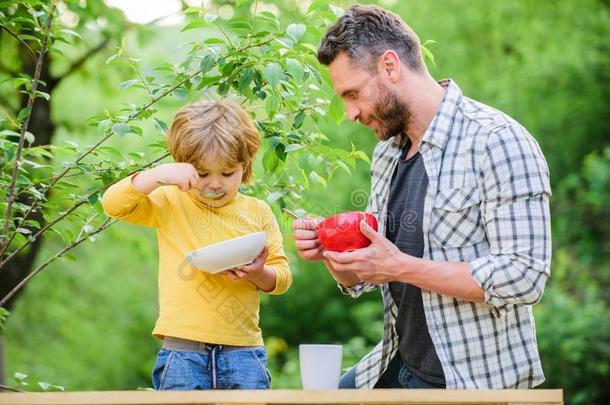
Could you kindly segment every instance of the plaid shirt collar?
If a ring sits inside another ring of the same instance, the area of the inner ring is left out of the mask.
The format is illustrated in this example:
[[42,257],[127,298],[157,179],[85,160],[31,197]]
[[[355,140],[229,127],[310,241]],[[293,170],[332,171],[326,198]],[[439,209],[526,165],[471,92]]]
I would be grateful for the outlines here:
[[422,139],[422,144],[431,144],[443,150],[446,144],[457,113],[463,97],[460,89],[454,81],[450,79],[443,79],[438,82],[445,90],[445,94],[437,112],[427,129]]

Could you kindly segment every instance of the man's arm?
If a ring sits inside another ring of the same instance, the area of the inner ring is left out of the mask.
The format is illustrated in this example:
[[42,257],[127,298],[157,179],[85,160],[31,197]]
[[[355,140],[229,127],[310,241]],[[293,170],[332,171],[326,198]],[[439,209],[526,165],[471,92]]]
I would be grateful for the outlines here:
[[334,269],[332,265],[328,259],[324,259],[324,263],[329,271],[333,277],[337,282],[345,287],[350,288],[355,286],[361,282],[357,275],[357,273],[353,271],[349,271],[339,272]]
[[393,281],[399,281],[415,285],[423,289],[437,293],[475,302],[483,302],[485,296],[483,290],[476,282],[470,273],[468,262],[442,262],[417,258],[406,254],[402,252],[386,238],[370,227],[366,222],[362,221],[360,225],[361,232],[371,240],[369,247],[351,252],[341,253],[328,251],[323,253],[333,270],[333,274],[347,274],[372,284],[381,284]]
[[504,128],[500,133],[492,134],[488,142],[484,161],[480,168],[483,196],[481,205],[482,217],[490,247],[489,255],[474,259],[470,262],[455,263],[425,260],[406,255],[388,240],[363,222],[360,229],[372,242],[369,247],[348,253],[324,252],[325,256],[330,262],[336,272],[356,272],[361,280],[377,284],[400,281],[413,284],[430,291],[476,302],[484,301],[492,307],[496,315],[500,315],[507,304],[534,304],[541,298],[549,273],[551,250],[549,202],[550,190],[547,165],[534,139],[528,134],[519,132],[512,128]]

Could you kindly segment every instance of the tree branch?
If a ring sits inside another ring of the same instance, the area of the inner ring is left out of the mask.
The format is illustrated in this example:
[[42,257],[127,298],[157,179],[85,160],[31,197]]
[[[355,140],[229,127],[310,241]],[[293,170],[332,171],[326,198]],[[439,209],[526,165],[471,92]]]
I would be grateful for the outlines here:
[[[127,123],[135,119],[145,111],[160,100],[168,95],[176,89],[200,74],[200,70],[197,70],[167,90],[156,98],[153,99],[134,114],[128,117],[124,122]],[[62,215],[46,225],[33,235],[32,239],[35,240],[52,226],[64,219],[87,201],[86,199],[76,204]],[[79,163],[113,135],[111,131],[93,146],[92,146],[74,161],[75,165]],[[31,243],[29,240],[25,242],[3,260],[0,263],[0,271],[10,260]],[[53,188],[57,184],[59,180],[66,176],[72,167],[66,167],[61,173],[54,177],[51,183],[45,188],[44,193]],[[20,227],[24,224],[29,214],[35,210],[39,205],[41,200],[37,199],[32,204],[22,219]],[[278,38],[274,37],[259,43],[253,44],[240,48],[241,51],[255,47],[262,46]],[[116,181],[107,185],[103,188],[97,190],[89,194],[90,195],[100,192],[116,182]],[[0,252],[0,259],[4,254],[9,245],[8,242]],[[14,239],[16,232],[9,238],[11,243]],[[164,155],[160,160],[168,155]]]
[[24,392],[24,391],[8,386],[0,384],[0,391],[4,391],[19,392]]
[[[45,232],[50,228],[70,215],[81,206],[88,202],[89,197],[105,190],[122,179],[118,179],[95,190],[64,212],[60,216],[49,222],[32,236],[32,238],[25,242],[8,255],[5,259],[0,262],[0,270],[13,258],[25,248],[31,244],[33,240],[37,240]],[[142,166],[128,174],[128,176],[136,173],[141,170],[151,166],[169,156],[169,153],[166,154]],[[23,218],[19,226],[17,227],[22,227],[25,221],[32,210],[30,209]],[[14,232],[10,240],[8,241],[7,246],[13,241],[17,233],[18,232]]]
[[[34,103],[45,55],[48,49],[48,45],[49,33],[54,14],[55,4],[53,4],[49,13],[49,17],[45,28],[46,28],[42,41],[42,47],[36,60],[35,71],[27,104],[28,113],[22,125],[18,147],[15,156],[15,162],[8,191],[7,205],[5,215],[5,219],[1,236],[7,237],[12,211],[13,204],[15,199],[16,181],[18,173],[26,134],[31,116],[32,107]],[[3,242],[2,251],[4,252],[8,245]]]
[[[65,78],[77,70],[90,58],[105,48],[110,42],[111,38],[107,36],[96,46],[90,49],[67,69],[63,75],[57,79],[57,83],[58,83]],[[144,24],[145,25],[152,25],[162,20],[173,16],[180,13],[173,13],[168,15],[167,15],[156,18]],[[128,25],[128,29],[139,26],[137,24]]]
[[64,79],[78,69],[90,58],[102,50],[107,46],[110,41],[110,37],[105,37],[103,41],[102,41],[95,47],[90,49],[76,61],[67,69],[63,75],[57,79],[57,83]]
[[37,57],[35,53],[29,45],[16,34],[14,33],[7,27],[3,24],[0,24],[0,28],[4,29],[4,30],[20,42],[20,44],[24,46],[28,51],[32,57],[34,61],[37,61]]
[[55,254],[30,273],[5,296],[0,302],[0,307],[2,306],[17,292],[32,278],[54,261],[63,256],[67,252],[77,246],[85,240],[92,236],[101,232],[119,220],[108,218],[104,222],[100,227],[78,239]]

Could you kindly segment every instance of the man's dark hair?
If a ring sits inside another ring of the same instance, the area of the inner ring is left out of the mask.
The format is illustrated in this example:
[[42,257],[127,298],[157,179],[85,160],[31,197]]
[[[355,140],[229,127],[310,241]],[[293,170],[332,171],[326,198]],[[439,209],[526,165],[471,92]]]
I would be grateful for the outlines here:
[[328,30],[321,42],[317,55],[319,62],[325,65],[330,65],[340,52],[346,52],[353,64],[363,66],[369,70],[375,69],[378,58],[387,50],[394,50],[399,56],[402,62],[415,71],[422,71],[424,66],[418,36],[400,17],[379,7],[371,5],[354,5],[347,9],[344,15],[332,26]]

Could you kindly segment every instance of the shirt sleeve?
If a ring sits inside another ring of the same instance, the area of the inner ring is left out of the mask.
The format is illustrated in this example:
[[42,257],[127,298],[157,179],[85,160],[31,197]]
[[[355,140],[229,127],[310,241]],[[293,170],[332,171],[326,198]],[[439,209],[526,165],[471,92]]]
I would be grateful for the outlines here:
[[[371,190],[368,201],[366,212],[375,216],[379,222],[381,222],[379,216],[381,210],[379,197],[375,190],[375,183],[379,181],[381,171],[383,171],[383,166],[386,161],[381,158],[387,150],[393,146],[393,140],[378,142],[373,153],[370,172],[371,180]],[[367,292],[374,291],[379,286],[366,282],[362,282],[350,287],[349,287],[337,282],[337,286],[343,294],[356,298]]]
[[479,172],[479,177],[482,182],[481,193],[481,210],[487,237],[490,247],[490,254],[476,259],[470,262],[470,271],[474,279],[485,292],[485,300],[496,317],[506,313],[506,305],[523,304],[530,305],[538,302],[541,298],[550,273],[551,241],[549,201],[551,193],[548,166],[536,140],[522,128],[515,126],[510,126],[491,133],[485,148],[485,152]]
[[354,298],[357,298],[365,292],[369,292],[375,290],[378,286],[374,284],[362,282],[350,287],[349,287],[339,283],[337,285],[339,289],[343,294],[348,295]]
[[263,222],[263,228],[267,233],[267,245],[269,249],[269,253],[265,264],[274,269],[276,277],[276,281],[275,288],[271,291],[264,293],[274,295],[279,295],[285,293],[289,288],[292,283],[292,275],[289,267],[288,260],[283,248],[283,238],[277,221],[270,207],[266,203],[261,202],[263,214],[262,216]]
[[132,179],[137,173],[118,182],[110,187],[105,193],[102,200],[102,204],[105,212],[108,216],[139,225],[158,228],[160,223],[159,218],[166,201],[165,195],[161,187],[158,188],[149,194],[142,193],[135,189]]

